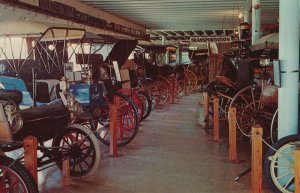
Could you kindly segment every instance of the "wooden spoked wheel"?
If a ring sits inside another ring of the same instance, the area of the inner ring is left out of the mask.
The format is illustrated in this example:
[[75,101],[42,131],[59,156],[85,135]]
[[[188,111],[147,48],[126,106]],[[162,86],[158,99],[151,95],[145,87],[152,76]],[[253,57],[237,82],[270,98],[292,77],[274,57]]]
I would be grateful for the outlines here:
[[241,128],[245,133],[249,135],[251,133],[251,129],[255,124],[259,124],[262,128],[264,128],[263,134],[265,134],[263,136],[266,141],[273,144],[273,140],[276,139],[277,130],[271,130],[272,120],[274,113],[274,109],[264,107],[262,103],[259,101],[255,101],[246,105],[242,111],[239,117],[238,122],[239,123]]
[[97,117],[98,121],[97,129],[95,127],[95,133],[97,138],[104,144],[108,146],[110,145],[110,134],[109,109],[111,106],[113,101],[116,101],[117,111],[117,136],[118,134],[117,141],[117,146],[120,147],[124,146],[128,144],[133,140],[136,135],[138,131],[139,125],[139,119],[138,115],[137,110],[131,99],[124,95],[116,92],[111,94],[107,99],[109,106],[105,109],[101,109],[102,113],[100,117]]
[[200,71],[197,75],[198,84],[201,85],[203,85],[205,81],[206,77],[204,73]]
[[183,78],[179,79],[177,79],[178,85],[178,90],[177,95],[178,95],[182,92],[184,92],[184,83],[185,79]]
[[237,116],[237,122],[239,125],[240,130],[245,134],[249,134],[251,130],[251,128],[255,123],[254,119],[249,117],[250,116],[255,112],[259,111],[262,109],[262,105],[260,103],[261,87],[259,86],[249,86],[244,88],[238,92],[236,94],[233,98],[229,106],[229,107],[233,107],[233,106],[237,107],[237,113],[236,118]]
[[264,162],[264,174],[265,180],[269,186],[271,191],[275,193],[291,193],[295,192],[295,174],[294,169],[295,165],[294,152],[297,148],[297,147],[300,142],[300,137],[299,133],[294,135],[291,135],[284,137],[279,140],[270,148],[265,157]]
[[165,104],[168,100],[170,93],[171,84],[169,80],[166,78],[162,76],[157,77],[159,78],[158,85],[159,83],[160,95],[160,105],[161,105]]
[[190,70],[185,70],[185,76],[187,79],[187,87],[188,85],[187,91],[190,92],[191,92],[197,89],[198,83],[198,79],[195,73]]
[[146,80],[141,87],[141,91],[143,91],[147,93],[150,97],[151,103],[152,103],[151,105],[152,109],[153,109],[159,106],[160,100],[160,92],[159,85],[156,81],[150,80]]
[[0,192],[3,193],[7,193],[11,192],[16,193],[39,193],[38,188],[33,178],[30,173],[19,161],[13,160],[13,159],[3,155],[0,155]]
[[[174,94],[172,95],[177,96],[179,93],[178,94],[179,90],[179,84],[177,78],[176,78],[172,76],[171,75],[168,79],[171,85],[170,90],[170,94]],[[173,91],[172,89],[173,87]]]
[[206,81],[207,83],[208,75],[208,61],[206,60],[201,62],[200,62],[197,73],[196,72],[198,79],[198,84],[203,85]]
[[144,109],[145,111],[143,104],[143,103],[136,90],[125,89],[121,89],[117,91],[117,92],[122,94],[129,98],[133,103],[136,108],[138,115],[140,123],[143,119]]
[[148,91],[150,91],[150,93],[148,92],[150,95],[151,100],[152,104],[152,109],[157,108],[155,107],[159,106],[161,98],[160,95],[161,95],[160,92],[159,84],[156,84],[158,83],[153,81],[152,83],[148,85]]

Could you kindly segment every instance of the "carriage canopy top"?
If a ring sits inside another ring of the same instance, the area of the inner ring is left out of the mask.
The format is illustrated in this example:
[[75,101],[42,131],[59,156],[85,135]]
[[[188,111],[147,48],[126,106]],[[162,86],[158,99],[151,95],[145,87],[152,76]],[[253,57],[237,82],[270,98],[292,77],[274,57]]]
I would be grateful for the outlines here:
[[86,31],[84,29],[76,28],[68,28],[54,27],[50,27],[45,31],[40,39],[40,41],[50,41],[69,40],[78,40],[82,39],[85,35]]
[[138,40],[129,37],[112,35],[98,35],[105,38],[107,44],[108,43],[114,44],[113,48],[112,49],[108,55],[104,62],[106,63],[110,63],[113,61],[117,61],[120,68],[123,65],[128,58],[129,56],[135,48],[138,42],[136,41]]

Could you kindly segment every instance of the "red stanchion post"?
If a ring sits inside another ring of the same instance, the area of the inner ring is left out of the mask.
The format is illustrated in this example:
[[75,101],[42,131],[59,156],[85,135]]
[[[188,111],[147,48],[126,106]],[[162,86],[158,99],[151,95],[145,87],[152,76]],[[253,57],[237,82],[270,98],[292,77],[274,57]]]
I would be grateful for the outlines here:
[[261,137],[263,136],[263,130],[260,125],[256,125],[252,127],[252,144],[251,167],[251,193],[262,193],[262,141]]
[[213,111],[214,109],[213,115],[214,131],[214,135],[213,140],[216,141],[220,141],[219,130],[219,98],[215,96],[214,95],[213,102]]
[[24,150],[25,150],[24,154],[24,158],[25,166],[29,171],[33,177],[36,183],[38,184],[37,169],[37,138],[32,136],[31,136],[24,138]]
[[117,107],[116,103],[110,107],[110,154],[114,157],[118,156],[117,155]]
[[236,134],[236,107],[230,107],[229,110],[228,123],[229,121],[229,160],[235,162],[238,160],[237,155],[237,151]]
[[175,95],[174,97],[175,93],[175,87],[174,89],[175,85],[174,87],[174,82],[175,81],[171,80],[171,91],[170,100],[170,104],[175,104]]
[[184,95],[187,95],[187,80],[185,75],[184,73],[183,80],[183,87]]
[[62,172],[61,170],[62,174],[61,172],[62,176],[62,184],[63,186],[67,186],[70,185],[70,160],[68,159],[64,159],[66,160],[63,160],[62,167]]
[[208,93],[207,92],[203,92],[203,100],[204,114],[204,119],[207,120],[208,120],[209,112],[209,100]]

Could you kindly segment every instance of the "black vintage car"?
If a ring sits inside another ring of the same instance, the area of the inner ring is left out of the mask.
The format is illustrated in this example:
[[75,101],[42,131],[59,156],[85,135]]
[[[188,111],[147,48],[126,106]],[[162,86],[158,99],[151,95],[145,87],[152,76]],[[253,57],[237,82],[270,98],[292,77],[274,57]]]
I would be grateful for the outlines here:
[[[58,167],[62,167],[62,161],[68,157],[70,160],[70,173],[72,177],[86,177],[92,175],[98,168],[100,160],[100,149],[98,140],[90,130],[79,124],[71,124],[71,111],[72,107],[66,106],[61,102],[50,103],[50,104],[38,107],[33,107],[28,109],[20,110],[18,106],[20,96],[15,92],[5,91],[1,91],[0,94],[2,100],[0,102],[0,144],[10,144],[1,148],[1,152],[8,152],[23,147],[22,141],[28,136],[33,136],[37,138],[38,144],[38,150],[43,154],[38,157],[38,171],[44,169],[56,164]],[[52,140],[52,146],[47,146],[45,142],[50,140]]]

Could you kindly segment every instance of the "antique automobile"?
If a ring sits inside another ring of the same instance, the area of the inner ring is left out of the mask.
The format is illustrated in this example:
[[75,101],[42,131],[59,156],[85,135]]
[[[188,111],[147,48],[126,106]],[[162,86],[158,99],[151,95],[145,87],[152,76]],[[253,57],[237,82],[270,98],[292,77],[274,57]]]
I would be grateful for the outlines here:
[[[9,140],[4,140],[1,137],[0,144],[0,190],[6,192],[18,192],[35,193],[39,193],[38,188],[36,183],[30,173],[18,160],[10,158],[4,154],[4,151],[8,151],[8,149],[17,149],[22,147],[23,143]],[[5,123],[8,124],[5,114],[3,114],[3,104],[8,103],[7,101],[13,101],[17,102],[20,101],[19,95],[13,92],[8,92],[0,91],[1,109],[2,109],[1,118],[1,125],[0,130],[1,136],[6,133],[5,127]]]
[[[38,167],[41,169],[48,164],[55,163],[61,167],[61,161],[67,157],[70,157],[70,163],[71,175],[75,177],[81,177],[88,176],[94,173],[99,165],[100,155],[99,143],[93,132],[79,124],[71,124],[71,121],[75,119],[82,112],[82,108],[72,97],[68,97],[63,105],[62,99],[57,97],[61,89],[56,89],[61,81],[58,79],[61,75],[60,71],[64,60],[62,54],[55,52],[53,46],[59,47],[65,43],[64,41],[71,39],[79,39],[85,34],[85,30],[69,28],[50,28],[39,37],[35,37],[36,44],[33,48],[26,51],[27,55],[22,58],[10,58],[3,46],[1,47],[2,57],[0,63],[0,81],[3,88],[0,92],[0,96],[2,112],[1,141],[13,142],[17,141],[21,141],[28,136],[35,136],[39,144],[38,149],[42,152],[42,156],[38,158]],[[49,140],[52,140],[52,147],[46,147],[44,143]],[[10,38],[5,36],[4,41],[2,37],[1,42],[5,44],[5,38]],[[51,40],[51,44],[44,43]],[[16,54],[15,55],[22,56],[22,54]],[[60,42],[53,42],[55,40]]]
[[[70,160],[70,173],[72,177],[78,177],[78,178],[90,176],[97,170],[100,160],[100,149],[98,141],[94,134],[90,130],[79,124],[70,124],[70,116],[71,114],[68,108],[60,102],[42,106],[22,110],[18,110],[18,101],[14,101],[14,97],[6,97],[11,100],[5,101],[0,101],[0,118],[1,122],[0,133],[0,142],[12,144],[1,149],[2,152],[9,152],[22,147],[22,141],[29,136],[33,136],[37,138],[38,144],[38,149],[42,154],[38,156],[37,165],[39,171],[54,165],[56,165],[61,168],[62,166],[62,161],[68,157]],[[48,147],[44,143],[52,139],[52,145]]]

